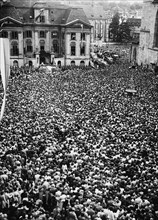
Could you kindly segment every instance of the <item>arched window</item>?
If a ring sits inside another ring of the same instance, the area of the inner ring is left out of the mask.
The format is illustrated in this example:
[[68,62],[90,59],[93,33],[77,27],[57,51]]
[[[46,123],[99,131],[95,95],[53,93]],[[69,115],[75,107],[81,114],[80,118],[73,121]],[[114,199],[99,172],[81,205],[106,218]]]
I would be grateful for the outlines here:
[[80,61],[80,66],[83,67],[85,66],[85,61],[81,60],[83,61]]
[[18,67],[18,62],[19,61],[15,60],[14,59],[13,64],[14,67]]
[[71,48],[71,56],[75,56],[76,54],[76,43],[75,42],[71,42],[70,46]]
[[59,53],[59,44],[58,40],[53,40],[53,45],[54,53]]
[[11,44],[11,56],[18,56],[19,55],[18,42],[16,41],[12,41]]
[[75,60],[71,61],[71,66],[75,66],[75,61],[73,61]]
[[32,52],[33,51],[32,48],[32,41],[29,39],[27,39],[26,42],[26,46],[27,52]]
[[40,40],[40,51],[44,51],[45,49],[45,41],[44,40]]
[[58,67],[61,68],[61,61],[59,59],[58,63]]
[[154,39],[154,47],[158,47],[158,13],[157,11],[155,22],[155,26]]

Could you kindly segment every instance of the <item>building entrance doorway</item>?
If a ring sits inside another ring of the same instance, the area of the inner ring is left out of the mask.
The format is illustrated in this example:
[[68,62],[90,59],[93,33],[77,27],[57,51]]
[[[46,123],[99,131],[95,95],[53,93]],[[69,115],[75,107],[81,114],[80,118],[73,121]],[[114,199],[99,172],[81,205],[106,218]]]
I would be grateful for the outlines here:
[[40,51],[40,65],[42,63],[46,64],[50,64],[51,60],[51,54],[44,51]]
[[40,64],[43,63],[45,64],[45,57],[40,57]]

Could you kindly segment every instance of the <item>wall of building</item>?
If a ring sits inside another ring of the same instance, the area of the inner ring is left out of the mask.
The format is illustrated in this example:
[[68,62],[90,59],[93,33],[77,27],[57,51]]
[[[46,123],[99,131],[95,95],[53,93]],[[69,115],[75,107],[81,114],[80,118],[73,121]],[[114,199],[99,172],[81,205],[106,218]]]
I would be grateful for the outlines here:
[[[100,40],[103,42],[107,41],[106,40],[106,35],[107,37],[106,32],[107,29],[106,22],[105,20],[98,20],[93,19],[89,20],[91,25],[94,27],[91,29],[91,42],[96,43]],[[98,34],[99,34],[103,37],[100,39],[98,38]]]
[[158,8],[158,4],[153,4],[151,0],[144,0],[143,13],[141,25],[140,35],[139,52],[138,63],[139,65],[144,64],[149,64],[153,62],[157,62],[157,60],[158,48],[154,48],[154,37],[155,25],[156,15]]
[[[84,30],[85,35],[86,33],[85,41],[83,41],[85,44],[85,55],[80,55],[80,48],[81,40],[80,38],[81,34],[81,30],[71,29],[70,28],[66,30],[66,37],[65,41],[66,48],[65,65],[71,65],[71,62],[74,61],[75,63],[75,65],[80,66],[80,62],[83,61],[84,61],[85,65],[89,65],[90,53],[90,30]],[[70,46],[72,42],[75,42],[76,46],[76,55],[74,56],[71,55],[71,46]],[[71,40],[71,33],[72,33],[75,32],[76,34],[76,39],[75,41]]]
[[[43,61],[46,64],[51,64],[55,58],[57,63],[61,61],[61,65],[71,65],[71,62],[74,61],[76,65],[80,65],[80,62],[84,62],[86,66],[89,64],[90,54],[91,30],[91,26],[87,20],[83,17],[83,21],[79,16],[79,19],[75,19],[70,16],[71,20],[66,26],[61,27],[60,20],[52,26],[50,15],[51,11],[48,10],[50,9],[40,10],[44,8],[43,3],[42,3],[34,8],[34,15],[35,19],[30,21],[28,15],[28,23],[24,23],[13,18],[4,17],[7,23],[12,25],[7,25],[4,27],[4,31],[8,32],[8,36],[2,36],[4,37],[8,37],[10,41],[10,48],[14,46],[12,50],[11,61],[11,67],[16,60],[19,66],[23,66],[31,61],[34,67],[38,67]],[[70,34],[73,32],[77,33],[75,42],[76,46],[76,53],[74,57],[70,53],[70,45],[72,41],[70,38]],[[86,35],[86,39],[82,41],[85,45],[85,54],[83,55],[80,54],[81,36],[82,31]],[[12,30],[18,32],[18,37],[14,34],[15,36],[13,40],[11,37]],[[44,31],[45,36],[41,37],[40,35],[40,31]],[[57,44],[53,46],[53,42],[54,40],[58,41],[58,46]],[[52,32],[58,32],[58,35],[52,36]],[[83,22],[84,29],[81,28],[82,22]],[[28,31],[32,31],[32,36]],[[59,16],[61,12],[59,9]],[[57,49],[55,52],[55,46]],[[45,16],[41,17],[39,15]],[[45,21],[43,18],[45,17]]]

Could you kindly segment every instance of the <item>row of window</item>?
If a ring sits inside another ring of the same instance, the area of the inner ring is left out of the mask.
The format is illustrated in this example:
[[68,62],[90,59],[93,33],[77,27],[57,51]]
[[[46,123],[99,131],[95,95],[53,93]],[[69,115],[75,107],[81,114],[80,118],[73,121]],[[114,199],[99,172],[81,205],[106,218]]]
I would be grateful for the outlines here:
[[[17,45],[12,45],[11,52],[11,56],[18,56],[19,54],[19,50]],[[27,45],[26,48],[25,50],[24,48],[24,53],[27,52],[33,52],[33,47],[31,45]],[[71,47],[71,56],[76,56],[76,47],[77,46],[73,45]],[[84,44],[81,48],[80,46],[80,54],[81,56],[85,56],[85,46]],[[57,45],[53,45],[52,48],[56,54],[57,53],[59,52],[59,46]],[[41,51],[44,51],[45,49],[43,45],[41,45],[40,48]]]
[[[71,49],[70,53],[71,51],[71,56],[76,56],[76,46],[75,45],[71,45]],[[80,46],[80,54],[81,56],[85,56],[85,46],[84,44],[81,48]]]
[[[30,30],[26,31],[25,31],[23,35],[24,38],[32,38],[32,31]],[[17,41],[18,37],[18,32],[16,31],[12,31],[10,34],[10,38],[12,39],[16,39]],[[39,31],[39,38],[46,38],[46,32],[44,31]],[[59,33],[57,32],[51,32],[51,38],[59,38]],[[2,37],[7,38],[8,38],[8,32],[6,31],[4,31],[1,33]],[[71,40],[76,40],[76,33],[71,33]],[[80,38],[81,40],[85,40],[85,35],[86,37],[85,33],[81,33]]]
[[[76,40],[76,33],[71,33],[71,40]],[[81,33],[80,35],[80,39],[83,40],[85,40],[86,35],[84,34],[86,33]]]
[[[24,32],[23,35],[24,38],[32,38],[32,33],[34,33],[30,30],[28,30]],[[51,38],[58,38],[59,37],[59,33],[57,31],[53,31],[52,33],[51,31]],[[39,37],[42,38],[46,38],[46,31],[39,31]]]
[[[18,37],[18,32],[16,31],[12,31],[10,34],[10,38],[12,39],[16,39],[17,41]],[[1,33],[1,37],[4,38],[8,38],[8,32],[6,31],[2,31]]]
[[[18,61],[16,60],[14,60],[13,63],[14,66],[18,67],[19,65]],[[85,66],[85,61],[81,60],[83,61],[80,61],[80,66]],[[71,61],[71,66],[75,66],[76,64],[74,60]],[[59,68],[60,66],[61,68],[61,61],[59,60],[57,64]],[[29,61],[29,65],[32,66],[32,61]]]

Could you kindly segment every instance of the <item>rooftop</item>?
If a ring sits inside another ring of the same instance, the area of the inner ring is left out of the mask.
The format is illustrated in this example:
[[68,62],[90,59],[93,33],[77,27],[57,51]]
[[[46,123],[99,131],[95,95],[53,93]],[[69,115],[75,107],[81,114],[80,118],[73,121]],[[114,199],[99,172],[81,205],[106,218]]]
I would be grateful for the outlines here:
[[[80,20],[90,25],[89,21],[83,9],[79,7],[71,7],[64,5],[59,4],[55,4],[51,2],[44,2],[40,1],[36,2],[33,0],[12,0],[11,3],[6,4],[3,8],[0,8],[0,19],[2,19],[8,17],[8,16],[16,20],[20,21],[24,23],[34,23],[34,12],[33,14],[34,9],[39,9],[44,8],[45,10],[49,10],[49,13],[51,24],[57,25],[66,24],[76,20]],[[12,4],[14,3],[15,5]]]
[[96,6],[88,5],[83,5],[82,7],[85,13],[89,20],[90,19],[106,19],[106,17],[107,17],[105,12],[102,6],[100,6],[94,5]]

